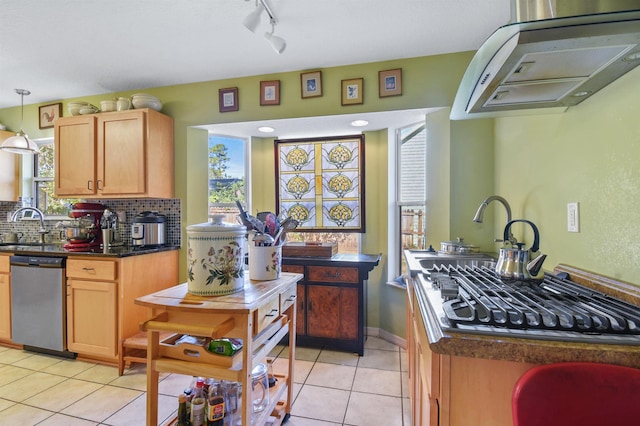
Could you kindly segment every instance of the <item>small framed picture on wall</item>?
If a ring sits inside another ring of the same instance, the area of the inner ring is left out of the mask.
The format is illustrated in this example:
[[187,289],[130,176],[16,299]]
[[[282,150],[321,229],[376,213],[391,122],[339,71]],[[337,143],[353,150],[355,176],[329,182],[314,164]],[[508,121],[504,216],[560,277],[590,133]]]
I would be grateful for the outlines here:
[[322,96],[322,75],[321,71],[314,71],[314,72],[301,73],[301,98],[308,98]]
[[238,87],[229,88],[219,89],[219,112],[239,111],[238,94]]
[[275,105],[280,105],[280,80],[273,80],[271,81],[260,81],[260,106]]
[[363,78],[357,78],[355,79],[342,80],[342,84],[341,88],[342,92],[341,103],[343,106],[348,105],[363,104],[363,90],[364,92],[363,83]]
[[397,96],[402,95],[402,68],[387,70],[379,72],[379,97]]
[[39,107],[39,128],[41,129],[54,128],[54,121],[58,118],[62,116],[62,103],[55,103],[53,104],[45,105]]

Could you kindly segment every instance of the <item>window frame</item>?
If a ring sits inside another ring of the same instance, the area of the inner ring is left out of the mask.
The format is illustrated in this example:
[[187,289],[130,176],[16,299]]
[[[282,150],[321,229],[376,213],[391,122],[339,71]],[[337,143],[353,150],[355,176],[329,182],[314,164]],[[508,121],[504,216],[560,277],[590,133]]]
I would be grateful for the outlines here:
[[[28,156],[29,158],[23,162],[23,176],[29,176],[28,182],[24,182],[24,186],[30,190],[22,196],[31,197],[31,205],[38,208],[44,212],[44,220],[65,220],[69,219],[68,215],[56,214],[49,214],[40,208],[42,207],[38,205],[38,184],[41,182],[55,182],[55,171],[53,177],[43,177],[37,176],[38,172],[38,154],[34,154],[33,156]],[[45,145],[54,145],[54,137],[48,137],[35,140],[34,141],[39,147]]]
[[[245,137],[228,135],[214,132],[209,132],[207,138],[207,156],[210,148],[209,143],[211,137],[227,138],[242,141],[243,147],[243,160],[244,187],[244,206],[246,211],[251,211],[250,201],[251,197],[250,153],[251,147],[251,140]],[[209,170],[209,162],[207,162],[207,210],[211,215],[211,209],[214,205],[209,200],[210,193]],[[218,203],[218,207],[235,208],[235,203]],[[231,220],[227,217],[226,221],[234,224],[237,220]],[[237,212],[239,215],[239,210]]]
[[390,256],[390,268],[391,276],[396,277],[402,273],[404,259],[403,252],[403,232],[402,213],[404,207],[419,206],[423,209],[424,213],[422,220],[423,228],[423,243],[426,242],[426,228],[427,194],[426,176],[425,174],[424,191],[422,199],[414,199],[406,200],[402,199],[401,174],[402,168],[402,148],[403,142],[402,131],[413,127],[417,128],[409,134],[412,135],[417,135],[424,132],[425,146],[424,166],[426,171],[427,163],[426,153],[427,135],[427,125],[426,119],[421,121],[408,124],[394,130],[393,135],[393,158],[390,159],[395,167],[394,174],[394,201],[393,205],[392,218],[389,222],[391,240],[390,254],[393,252],[396,256]]

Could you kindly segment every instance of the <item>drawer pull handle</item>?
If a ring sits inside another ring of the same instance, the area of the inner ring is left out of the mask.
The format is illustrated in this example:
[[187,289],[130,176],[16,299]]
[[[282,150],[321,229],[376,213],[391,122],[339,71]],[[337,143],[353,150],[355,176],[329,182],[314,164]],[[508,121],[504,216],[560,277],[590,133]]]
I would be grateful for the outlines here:
[[103,181],[101,180],[97,180],[96,184],[97,190],[103,190],[103,187],[99,184]]
[[87,188],[89,191],[93,191],[92,185],[92,181],[90,180],[88,180],[87,183]]
[[275,308],[271,310],[270,313],[264,315],[267,317],[271,317],[276,316],[276,315],[278,311],[279,310]]
[[95,271],[95,269],[91,267],[83,267],[82,270],[87,271]]
[[296,295],[291,295],[284,301],[288,302],[292,302],[296,299]]
[[333,278],[337,278],[340,277],[341,273],[338,271],[337,271],[334,273],[333,274],[327,271],[325,275],[327,277]]

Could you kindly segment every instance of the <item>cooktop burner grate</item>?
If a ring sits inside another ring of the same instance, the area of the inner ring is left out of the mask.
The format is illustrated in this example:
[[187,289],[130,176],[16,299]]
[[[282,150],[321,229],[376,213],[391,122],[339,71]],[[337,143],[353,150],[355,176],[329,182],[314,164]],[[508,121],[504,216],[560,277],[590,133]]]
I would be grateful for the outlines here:
[[[445,291],[443,295],[443,310],[449,321],[455,326],[483,325],[513,329],[532,329],[573,331],[582,333],[640,335],[640,308],[615,298],[557,277],[547,274],[541,284],[535,285],[504,283],[489,268],[467,267],[436,267],[430,271],[431,281]],[[453,287],[452,283],[458,283],[457,296]]]

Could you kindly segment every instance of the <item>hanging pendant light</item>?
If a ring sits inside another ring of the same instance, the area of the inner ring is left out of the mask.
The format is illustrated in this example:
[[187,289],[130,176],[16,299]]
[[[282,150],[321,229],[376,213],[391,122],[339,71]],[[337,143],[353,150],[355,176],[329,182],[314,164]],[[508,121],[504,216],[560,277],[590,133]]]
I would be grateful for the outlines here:
[[37,144],[28,138],[28,137],[23,130],[24,108],[24,96],[30,94],[30,91],[23,89],[15,89],[15,92],[21,96],[21,122],[20,131],[16,133],[16,135],[5,140],[0,147],[1,150],[8,152],[19,154],[34,154],[39,152]]

